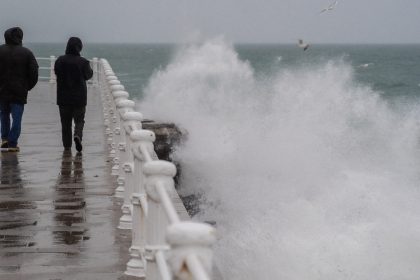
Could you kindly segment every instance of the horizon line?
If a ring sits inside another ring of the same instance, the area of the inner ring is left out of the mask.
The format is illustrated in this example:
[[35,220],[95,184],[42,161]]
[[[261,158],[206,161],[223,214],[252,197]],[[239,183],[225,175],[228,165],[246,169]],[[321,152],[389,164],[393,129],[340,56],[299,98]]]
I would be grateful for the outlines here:
[[[420,42],[312,42],[311,45],[420,45]],[[130,44],[134,45],[147,44],[169,44],[173,45],[180,44],[187,44],[190,42],[129,42],[131,41],[123,42],[117,42],[95,41],[88,41],[84,40],[84,44],[112,44],[117,45]],[[294,45],[297,43],[291,42],[230,42],[235,45],[242,44],[257,45],[255,44],[274,45]],[[24,44],[66,44],[66,41],[24,41]]]

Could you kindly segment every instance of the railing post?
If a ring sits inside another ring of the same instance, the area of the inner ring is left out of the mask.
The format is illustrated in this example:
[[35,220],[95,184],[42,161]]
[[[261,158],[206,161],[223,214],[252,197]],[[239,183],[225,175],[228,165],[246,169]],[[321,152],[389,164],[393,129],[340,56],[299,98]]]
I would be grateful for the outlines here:
[[106,79],[107,75],[113,75],[113,72],[109,64],[106,59],[101,59],[101,67],[102,65],[101,71],[100,84],[101,92],[101,96],[103,108],[104,125],[105,129],[105,134],[108,135],[109,131],[109,126],[110,124],[108,110],[108,102],[109,90]]
[[176,277],[176,279],[184,280],[191,279],[211,279],[213,264],[213,255],[212,246],[216,240],[216,233],[214,228],[207,224],[184,221],[170,225],[167,230],[166,240],[171,246],[171,250],[169,254],[169,263],[173,273]]
[[156,253],[159,251],[164,251],[170,249],[165,240],[165,230],[168,224],[168,220],[161,204],[160,198],[157,189],[157,184],[162,184],[169,195],[172,196],[175,190],[173,178],[176,173],[176,168],[174,164],[166,161],[158,160],[147,162],[144,165],[144,173],[146,177],[146,185],[148,212],[146,222],[146,238],[145,257],[147,261],[146,270],[146,279],[158,279],[160,275],[156,260]]
[[123,163],[123,168],[125,172],[124,202],[121,209],[123,213],[122,217],[120,218],[119,229],[132,229],[132,212],[131,197],[133,189],[135,182],[134,165],[134,161],[133,154],[131,148],[131,141],[129,137],[130,133],[136,129],[140,130],[141,126],[142,114],[138,112],[126,112],[122,117],[124,124],[123,124],[126,135],[126,143],[127,161]]
[[[104,120],[105,132],[107,137],[111,131],[110,126],[111,126],[111,122],[109,114],[110,98],[110,91],[109,87],[107,83],[107,77],[110,76],[115,76],[114,72],[112,70],[108,62],[104,59],[103,58],[102,63],[104,69],[102,87],[102,96],[103,108]],[[109,140],[109,136],[106,140],[108,141]],[[109,149],[111,149],[109,145]]]
[[92,80],[94,86],[97,86],[98,84],[98,58],[94,57],[92,60],[93,75]]
[[144,257],[145,243],[145,218],[147,214],[147,201],[144,184],[143,165],[147,157],[142,154],[141,146],[143,146],[149,154],[155,153],[153,143],[155,139],[155,136],[153,132],[148,130],[135,130],[130,133],[130,138],[132,142],[132,149],[134,156],[134,173],[138,176],[134,185],[132,197],[133,213],[132,244],[130,248],[130,260],[127,264],[127,269],[125,274],[140,277],[145,277],[145,261]]
[[109,118],[108,116],[109,121],[108,142],[109,147],[110,151],[109,156],[113,161],[116,154],[116,142],[114,134],[114,129],[116,125],[117,120],[117,116],[115,103],[114,98],[112,94],[115,91],[124,91],[124,86],[120,85],[118,80],[110,79],[109,78],[108,80],[109,76],[107,77],[108,81],[109,86],[110,84],[110,93],[108,97],[108,110]]
[[[121,135],[116,133],[119,132],[120,116],[119,112],[117,111],[115,99],[114,90],[111,90],[109,112],[111,119],[111,124],[110,131],[107,136],[109,136],[108,141],[110,144],[110,151],[109,156],[112,160],[113,164],[111,175],[118,175],[120,163],[118,147],[120,136]],[[115,81],[120,81],[116,80],[108,80],[108,83]],[[115,91],[122,92],[117,90]],[[128,93],[127,94],[128,97]]]
[[[132,111],[135,105],[134,101],[129,100],[121,98],[116,99],[117,110],[117,114],[119,116],[118,120],[114,129],[114,135],[118,136],[117,143],[117,152],[118,166],[118,170],[117,187],[115,191],[115,197],[123,197],[125,181],[125,173],[123,167],[123,163],[127,161],[127,147],[126,134],[124,128],[121,124],[122,124],[121,117],[124,113]],[[128,93],[120,90],[121,96],[128,97]],[[115,93],[114,96],[115,99]]]
[[[114,118],[115,109],[114,102],[112,94],[112,91],[110,87],[110,81],[108,78],[111,76],[107,76],[108,89],[108,93],[106,98],[107,100],[107,108],[108,124],[109,129],[107,134],[108,136],[107,140],[109,151],[109,157],[112,159],[114,157],[115,149],[115,144],[113,140],[114,138],[113,136]],[[115,77],[116,79],[115,75],[110,77]],[[113,81],[115,80],[110,80]]]
[[56,76],[54,70],[55,63],[56,57],[54,56],[50,56],[50,81],[48,81],[52,84],[56,83]]

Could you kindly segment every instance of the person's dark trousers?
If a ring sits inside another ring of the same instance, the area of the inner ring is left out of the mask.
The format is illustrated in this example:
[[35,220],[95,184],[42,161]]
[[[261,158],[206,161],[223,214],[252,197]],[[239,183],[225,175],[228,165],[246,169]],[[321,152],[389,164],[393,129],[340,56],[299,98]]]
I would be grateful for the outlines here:
[[72,132],[72,125],[73,119],[75,124],[74,131],[74,136],[78,136],[82,140],[83,135],[83,131],[85,120],[84,121],[86,108],[85,106],[69,106],[59,105],[60,116],[62,129],[62,140],[64,148],[70,148],[72,145],[72,141],[73,137]]
[[[1,102],[0,107],[1,114],[0,112],[1,124],[1,139],[7,141],[9,147],[17,147],[18,142],[21,132],[21,126],[22,118],[24,110],[24,104]],[[12,119],[11,123],[10,115]]]

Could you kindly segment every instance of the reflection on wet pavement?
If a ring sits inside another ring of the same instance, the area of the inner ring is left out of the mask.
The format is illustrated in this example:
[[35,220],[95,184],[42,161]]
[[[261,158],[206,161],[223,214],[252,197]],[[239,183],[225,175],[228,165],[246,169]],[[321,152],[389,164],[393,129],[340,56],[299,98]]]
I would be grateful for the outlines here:
[[[22,180],[20,176],[20,169],[18,159],[16,153],[5,153],[1,158],[0,187],[0,191],[7,193],[10,197],[10,200],[6,201],[0,201],[0,230],[17,229],[27,225],[36,224],[36,221],[32,222],[26,213],[16,213],[12,214],[10,213],[20,209],[31,209],[35,208],[32,202],[18,199],[17,197],[9,194],[15,193],[19,193],[23,187]],[[17,246],[27,246],[27,244],[31,243],[30,239],[24,237],[12,235],[2,235],[0,238],[0,246],[4,247]]]
[[[31,210],[36,208],[36,205],[32,201],[24,199],[22,195],[24,192],[24,184],[21,175],[21,170],[17,153],[5,153],[1,152],[0,181],[0,252],[8,248],[14,248],[31,247],[36,244],[33,240],[33,236],[31,233],[23,234],[19,233],[25,228],[37,225],[37,221]],[[21,266],[17,265],[4,267],[8,271],[16,271]],[[9,256],[13,256],[13,253],[9,252]]]
[[0,183],[2,189],[7,188],[11,188],[15,189],[23,187],[22,179],[20,177],[20,169],[18,160],[17,153],[8,153],[2,152],[1,162],[1,166]]
[[29,96],[28,106],[26,106],[20,141],[21,153],[0,152],[0,279],[15,280],[27,279],[38,280],[59,279],[63,280],[76,279],[99,279],[104,280],[127,279],[123,274],[129,257],[128,251],[131,241],[131,232],[121,231],[116,228],[120,214],[121,201],[113,199],[113,193],[115,186],[115,178],[109,175],[110,169],[105,150],[106,146],[104,141],[99,96],[90,92],[86,117],[83,155],[73,152],[63,152],[61,145],[61,135],[58,108],[51,100],[49,84],[41,84]]
[[73,156],[71,151],[63,151],[61,163],[61,167],[56,186],[56,196],[53,202],[54,209],[61,211],[55,211],[54,219],[58,228],[62,226],[68,227],[67,230],[59,231],[53,231],[54,235],[55,243],[62,243],[70,245],[80,241],[89,239],[86,229],[80,230],[80,226],[86,221],[85,212],[85,187],[83,173],[83,160],[81,152]]

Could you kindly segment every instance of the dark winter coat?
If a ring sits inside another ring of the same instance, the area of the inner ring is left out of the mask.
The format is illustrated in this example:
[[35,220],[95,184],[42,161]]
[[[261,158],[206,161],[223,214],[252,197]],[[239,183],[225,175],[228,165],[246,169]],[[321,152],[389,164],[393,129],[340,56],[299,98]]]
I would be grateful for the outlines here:
[[68,41],[65,53],[65,55],[58,57],[55,63],[55,73],[57,77],[57,105],[72,106],[86,106],[87,102],[87,88],[86,81],[90,79],[93,75],[93,73],[88,60],[80,56],[80,53],[83,47],[82,42],[78,37],[71,37]]
[[5,44],[0,46],[0,102],[8,102],[26,104],[27,100],[28,91],[32,89],[36,84],[38,80],[38,64],[32,52],[28,49],[22,46],[23,33],[19,26],[6,30],[4,34],[5,40]]

